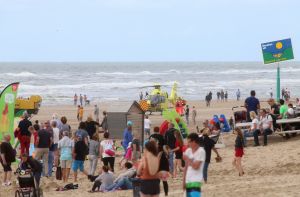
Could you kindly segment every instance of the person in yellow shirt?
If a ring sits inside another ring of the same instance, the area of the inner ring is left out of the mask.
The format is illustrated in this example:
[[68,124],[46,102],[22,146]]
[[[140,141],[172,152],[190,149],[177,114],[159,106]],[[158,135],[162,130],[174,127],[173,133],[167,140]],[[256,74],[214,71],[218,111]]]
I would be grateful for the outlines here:
[[79,110],[79,121],[82,121],[83,119],[84,110],[82,106],[81,106]]

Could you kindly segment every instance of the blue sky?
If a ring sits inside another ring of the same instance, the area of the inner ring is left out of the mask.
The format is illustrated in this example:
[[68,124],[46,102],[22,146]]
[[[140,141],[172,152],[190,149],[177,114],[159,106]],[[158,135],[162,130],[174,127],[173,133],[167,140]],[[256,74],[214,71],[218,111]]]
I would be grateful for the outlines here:
[[262,61],[260,43],[285,38],[292,38],[295,60],[299,55],[300,37],[299,12],[300,0],[172,0],[0,0],[0,61],[134,61]]

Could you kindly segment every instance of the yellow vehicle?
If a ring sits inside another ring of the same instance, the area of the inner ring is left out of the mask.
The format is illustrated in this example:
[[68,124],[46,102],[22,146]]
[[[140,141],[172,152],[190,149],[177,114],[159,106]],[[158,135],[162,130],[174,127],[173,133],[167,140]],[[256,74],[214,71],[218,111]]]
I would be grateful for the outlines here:
[[177,98],[177,83],[175,82],[172,88],[172,90],[170,96],[170,98],[166,91],[161,90],[161,86],[159,83],[149,87],[155,87],[145,99],[140,101],[140,105],[143,110],[147,112],[147,111],[151,113],[150,114],[153,112],[161,112],[168,108],[170,103],[174,104]]
[[16,99],[15,108],[15,116],[21,116],[25,110],[29,114],[37,114],[41,105],[42,100],[41,96],[37,95],[33,95],[28,98],[18,98]]

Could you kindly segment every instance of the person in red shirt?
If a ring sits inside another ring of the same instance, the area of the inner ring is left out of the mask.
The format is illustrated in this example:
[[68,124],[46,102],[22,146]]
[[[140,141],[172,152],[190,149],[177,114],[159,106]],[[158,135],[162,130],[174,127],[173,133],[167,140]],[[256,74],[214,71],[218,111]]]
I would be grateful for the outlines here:
[[176,148],[172,150],[175,152],[174,171],[173,172],[173,177],[176,178],[177,174],[177,169],[178,167],[180,171],[183,171],[182,164],[182,160],[183,150],[182,152],[183,145],[181,134],[179,132],[175,132],[174,134],[176,138],[175,147]]

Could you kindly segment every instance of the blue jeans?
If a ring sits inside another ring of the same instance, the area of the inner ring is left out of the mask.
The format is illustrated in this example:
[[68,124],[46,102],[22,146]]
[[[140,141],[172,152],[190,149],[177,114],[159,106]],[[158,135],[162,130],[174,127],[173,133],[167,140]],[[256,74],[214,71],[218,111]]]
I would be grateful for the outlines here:
[[205,182],[207,181],[208,173],[209,162],[205,162],[204,164],[203,171],[203,178]]
[[169,156],[168,154],[169,158],[168,159],[169,163],[169,167],[170,173],[173,173],[174,167],[174,152],[169,152]]
[[52,175],[53,166],[54,158],[54,152],[53,151],[49,151],[48,158],[48,176],[51,177]]
[[123,190],[126,190],[133,189],[132,183],[127,177],[123,177],[125,178],[122,178],[115,183],[114,183],[106,188],[107,192],[108,191],[116,190],[120,188]]
[[253,137],[253,132],[251,132],[247,130],[246,129],[243,133],[243,138],[245,147],[247,145],[247,141],[246,138],[249,137]]

